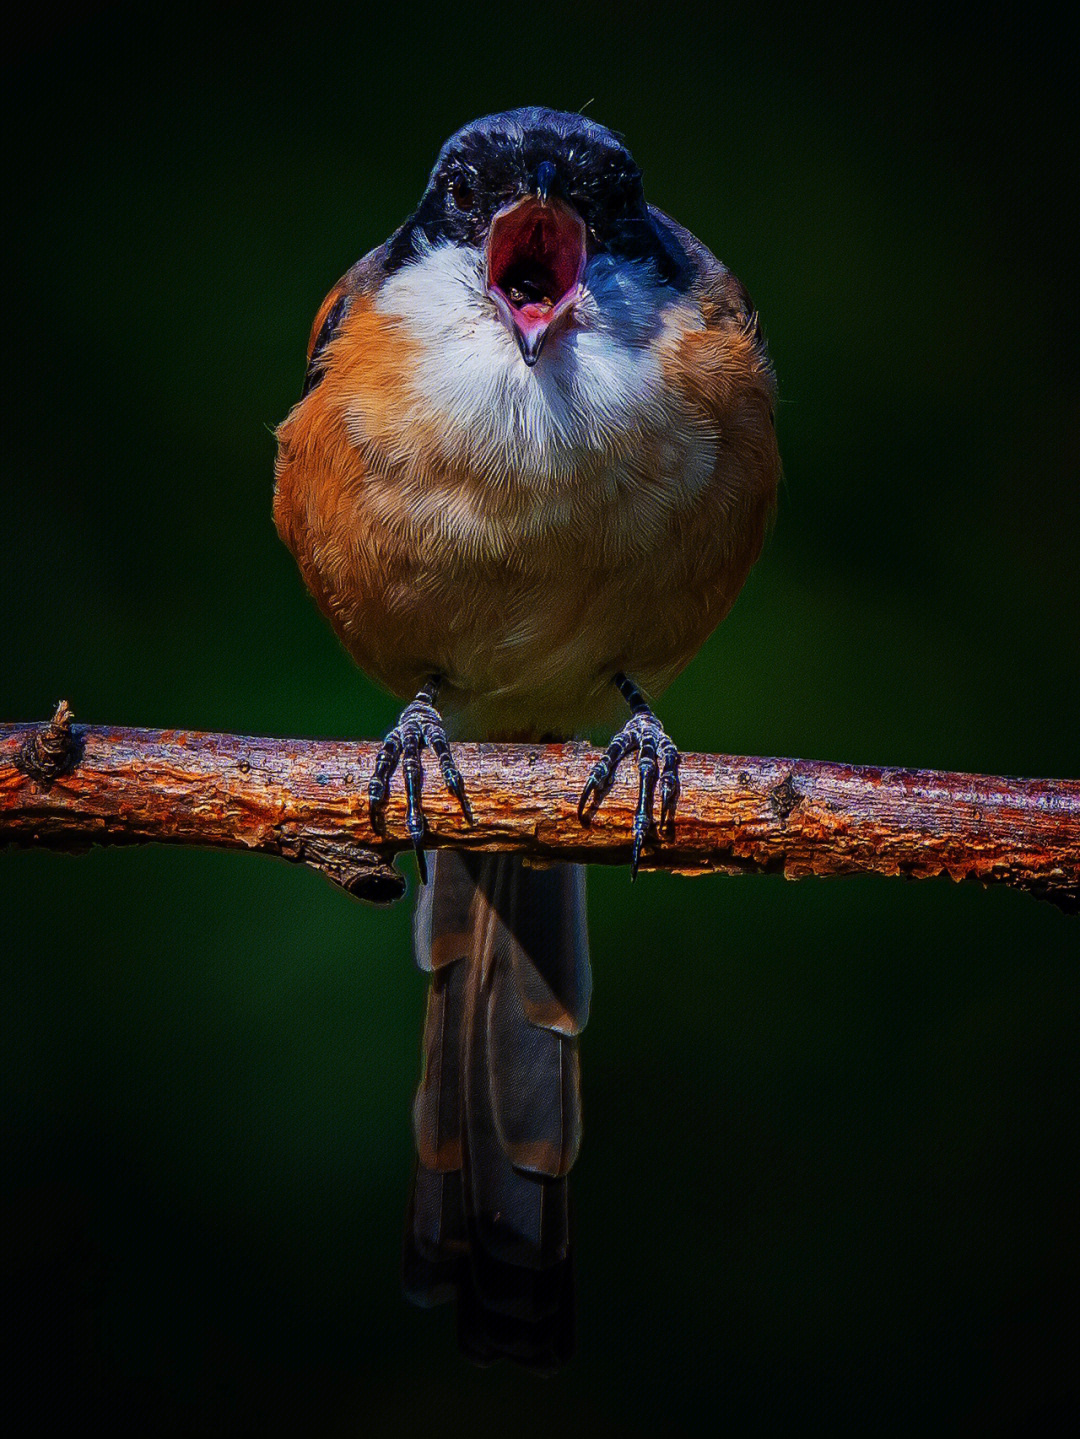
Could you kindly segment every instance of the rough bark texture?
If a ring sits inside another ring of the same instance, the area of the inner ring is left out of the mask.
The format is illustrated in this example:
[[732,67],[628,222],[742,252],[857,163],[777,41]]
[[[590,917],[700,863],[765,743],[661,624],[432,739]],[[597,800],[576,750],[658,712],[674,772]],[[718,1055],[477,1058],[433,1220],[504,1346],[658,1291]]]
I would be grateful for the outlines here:
[[[372,742],[318,741],[75,725],[64,703],[49,723],[0,726],[0,843],[74,850],[97,844],[160,842],[254,850],[310,865],[353,894],[377,903],[391,902],[404,892],[404,881],[390,861],[407,846],[400,776],[395,776],[383,837],[373,833],[367,817],[367,782],[378,746]],[[796,760],[685,755],[680,768],[682,791],[673,835],[647,848],[642,865],[689,874],[775,872],[791,878],[870,872],[918,879],[944,875],[1023,888],[1075,913],[1080,903],[1080,781],[1017,779]],[[459,744],[455,748],[476,821],[468,827],[428,755],[424,802],[431,845],[514,851],[542,861],[556,858],[588,863],[627,863],[637,783],[633,758],[624,762],[614,786],[586,828],[577,820],[577,799],[597,752],[586,745]]]

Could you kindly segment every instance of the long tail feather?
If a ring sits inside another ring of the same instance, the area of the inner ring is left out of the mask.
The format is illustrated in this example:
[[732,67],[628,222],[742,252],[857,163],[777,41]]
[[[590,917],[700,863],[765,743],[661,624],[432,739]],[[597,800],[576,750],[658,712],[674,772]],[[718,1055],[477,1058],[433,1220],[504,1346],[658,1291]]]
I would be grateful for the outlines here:
[[462,1348],[479,1363],[507,1357],[536,1368],[555,1369],[573,1350],[573,1310],[568,1175],[581,1141],[579,1035],[588,1017],[590,986],[582,870],[566,866],[534,871],[510,856],[473,856],[447,850],[436,855],[431,880],[420,898],[415,933],[418,964],[432,974],[424,1039],[424,1065],[413,1111],[418,1161],[405,1242],[405,1289],[411,1299],[427,1306],[456,1296]]

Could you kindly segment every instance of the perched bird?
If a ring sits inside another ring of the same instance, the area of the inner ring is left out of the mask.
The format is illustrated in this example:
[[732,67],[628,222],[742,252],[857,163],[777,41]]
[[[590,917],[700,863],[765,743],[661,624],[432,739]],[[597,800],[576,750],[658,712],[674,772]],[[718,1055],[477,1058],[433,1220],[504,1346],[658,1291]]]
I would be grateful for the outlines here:
[[[428,747],[469,819],[468,798],[449,740],[573,738],[610,719],[622,696],[631,714],[585,782],[580,809],[586,821],[625,756],[637,755],[639,793],[630,864],[674,822],[679,754],[649,707],[728,612],[759,553],[778,484],[773,377],[756,314],[742,285],[693,235],[645,201],[639,169],[617,135],[582,116],[530,107],[475,120],[444,144],[415,213],[330,290],[313,324],[303,396],[279,428],[274,519],[319,604],[358,665],[407,704],[380,751],[368,792],[376,826],[399,762],[408,803],[407,827],[424,877],[421,751]],[[405,1243],[405,1290],[421,1304],[457,1296],[461,1346],[480,1363],[504,1356],[550,1370],[574,1347],[567,1180],[581,1137],[578,1043],[591,997],[581,868],[530,869],[513,857],[445,850],[435,854],[414,922],[417,962],[432,975],[414,1120],[418,1159]]]

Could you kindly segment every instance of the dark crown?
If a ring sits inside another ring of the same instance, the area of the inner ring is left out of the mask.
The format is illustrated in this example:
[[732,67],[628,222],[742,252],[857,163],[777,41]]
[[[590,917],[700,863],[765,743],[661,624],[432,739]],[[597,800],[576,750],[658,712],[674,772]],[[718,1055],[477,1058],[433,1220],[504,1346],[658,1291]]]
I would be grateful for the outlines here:
[[416,239],[421,233],[432,244],[449,242],[479,248],[485,239],[493,216],[502,207],[542,187],[573,205],[586,225],[590,252],[608,252],[624,258],[652,259],[666,280],[676,279],[685,265],[670,235],[661,231],[644,199],[641,174],[629,151],[611,130],[580,115],[536,107],[527,107],[481,118],[459,129],[443,146],[417,210],[390,242],[386,268],[394,270],[414,256]]

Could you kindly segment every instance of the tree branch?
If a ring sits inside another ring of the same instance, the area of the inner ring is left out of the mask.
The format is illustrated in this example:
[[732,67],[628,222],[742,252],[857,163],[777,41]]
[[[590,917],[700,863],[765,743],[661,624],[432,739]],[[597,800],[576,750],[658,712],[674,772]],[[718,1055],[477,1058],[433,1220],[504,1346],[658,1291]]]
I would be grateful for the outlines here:
[[[405,881],[390,864],[395,853],[408,847],[400,785],[394,784],[384,837],[374,834],[367,818],[367,782],[377,749],[376,743],[288,739],[75,725],[64,703],[46,725],[0,725],[0,843],[77,850],[96,844],[161,842],[252,850],[311,865],[351,893],[379,904],[403,894]],[[778,872],[789,878],[870,872],[921,879],[943,874],[1025,889],[1075,913],[1080,906],[1080,782],[1007,778],[793,760],[686,755],[681,764],[682,791],[674,834],[647,848],[642,865],[688,874]],[[596,753],[588,745],[462,744],[455,746],[476,819],[470,828],[430,765],[425,792],[430,846],[513,852],[540,861],[627,863],[636,790],[634,767],[628,761],[587,828],[577,821],[576,801]]]

